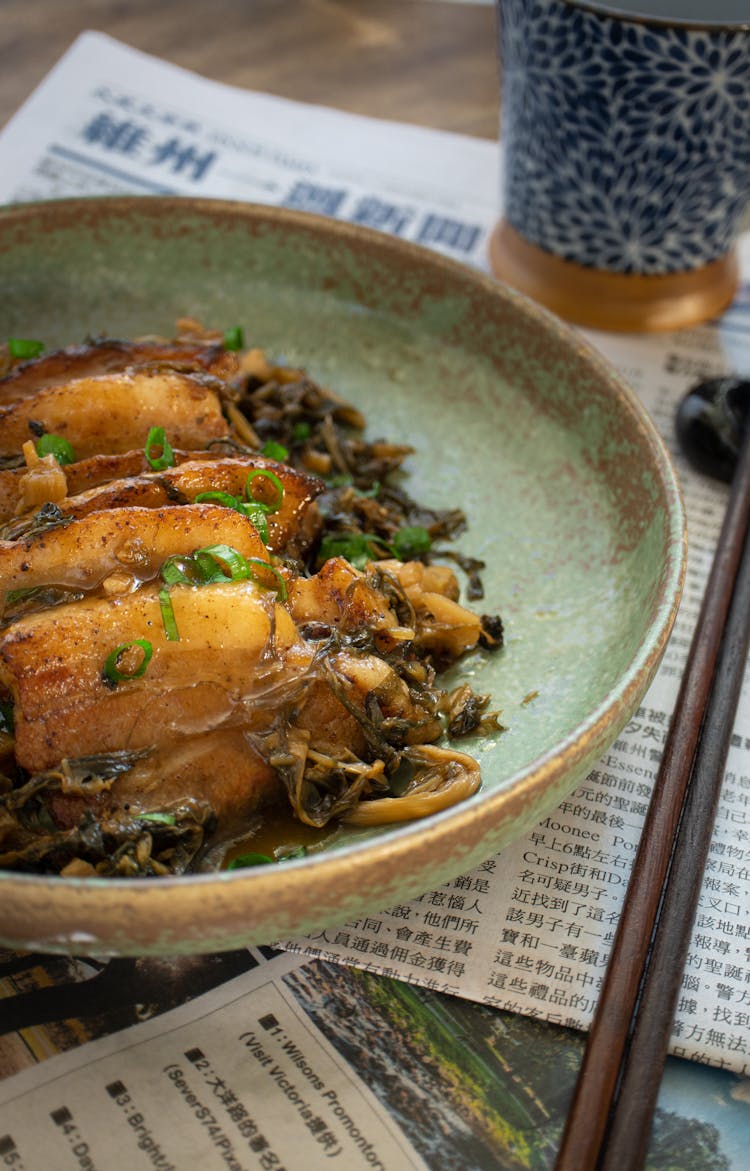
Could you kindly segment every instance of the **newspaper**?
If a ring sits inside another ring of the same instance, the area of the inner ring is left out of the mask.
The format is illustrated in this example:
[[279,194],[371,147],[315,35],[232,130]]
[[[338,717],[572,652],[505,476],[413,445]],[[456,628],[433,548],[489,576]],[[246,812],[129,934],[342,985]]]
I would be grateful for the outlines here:
[[306,1167],[321,1168],[334,1160],[347,1169],[423,1168],[427,1165],[409,1146],[370,1088],[344,1071],[333,1047],[305,1016],[304,1004],[314,1013],[317,996],[326,996],[324,981],[316,991],[284,978],[299,966],[289,958],[267,965],[261,955],[248,953],[248,974],[204,995],[197,1010],[192,1004],[130,1031],[74,1051],[57,1071],[52,1062],[41,1083],[34,1069],[0,1085],[0,1127],[10,1128],[0,1143],[0,1158],[11,1150],[18,1152],[13,1167],[80,1167],[102,1171],[115,1166],[151,1166],[164,1171],[190,1167],[227,1167],[237,1171],[258,1167],[274,1171],[289,1171],[304,1150]]
[[[0,135],[0,200],[7,202],[70,195],[131,191],[226,196],[311,210],[372,226],[443,251],[467,263],[486,267],[486,242],[498,215],[498,182],[502,162],[498,144],[368,119],[220,86],[128,48],[97,33],[81,37]],[[415,900],[305,940],[283,941],[288,951],[334,961],[570,1028],[586,1028],[593,1012],[726,500],[726,489],[692,473],[675,451],[688,509],[690,548],[686,593],[662,667],[642,706],[597,767],[558,809],[520,841],[473,871]],[[748,1075],[750,1059],[750,696],[743,694],[672,1040],[672,1053]],[[731,309],[716,323],[666,336],[638,337],[590,333],[590,340],[628,377],[672,448],[673,407],[689,385],[705,376],[750,368],[750,291],[745,286]]]
[[[253,1171],[314,1171],[337,1166],[348,1171],[515,1171],[552,1169],[584,1042],[581,1034],[325,961],[250,949],[219,957],[184,957],[173,961],[113,960],[100,971],[83,971],[87,964],[60,957],[28,957],[16,967],[16,980],[28,980],[28,989],[13,998],[17,1018],[47,1020],[47,1026],[26,1027],[21,1034],[27,1046],[68,1045],[69,1050],[0,1083],[0,1164],[21,1171],[138,1171],[152,1167],[161,1171]],[[652,1171],[674,1171],[675,1139],[680,1147],[680,1171],[745,1171],[750,1109],[750,1084],[732,1074],[670,1059],[663,1080],[647,1164]],[[127,1006],[152,1018],[112,1035]],[[170,999],[179,1002],[188,986],[196,998],[169,1011]],[[75,1005],[76,1021],[57,1020]]]

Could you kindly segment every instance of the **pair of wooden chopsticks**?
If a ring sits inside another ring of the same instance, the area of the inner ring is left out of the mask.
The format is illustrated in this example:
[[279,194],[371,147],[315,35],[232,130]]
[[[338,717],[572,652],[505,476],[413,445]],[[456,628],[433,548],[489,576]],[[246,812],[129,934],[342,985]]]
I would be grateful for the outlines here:
[[645,1164],[654,1112],[711,836],[750,640],[750,432],[748,428],[732,483],[727,508],[655,785],[556,1164],[557,1171],[636,1171]]

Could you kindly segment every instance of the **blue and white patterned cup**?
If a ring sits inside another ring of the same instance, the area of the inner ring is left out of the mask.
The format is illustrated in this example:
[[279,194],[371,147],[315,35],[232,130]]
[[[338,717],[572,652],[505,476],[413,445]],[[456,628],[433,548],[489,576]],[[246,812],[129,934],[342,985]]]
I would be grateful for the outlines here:
[[[569,310],[558,288],[552,307],[571,319],[612,328],[667,328],[711,316],[731,301],[737,278],[734,250],[750,204],[750,0],[498,0],[502,88],[501,137],[504,149],[504,218],[491,244],[492,268],[511,282],[550,304],[543,285],[568,278]],[[602,320],[600,273],[616,276],[615,321]],[[577,311],[570,281],[586,283],[588,274],[596,321]],[[536,272],[528,288],[523,273],[547,261],[550,273]],[[655,315],[645,305],[652,293],[661,306]],[[631,304],[623,319],[622,297]]]

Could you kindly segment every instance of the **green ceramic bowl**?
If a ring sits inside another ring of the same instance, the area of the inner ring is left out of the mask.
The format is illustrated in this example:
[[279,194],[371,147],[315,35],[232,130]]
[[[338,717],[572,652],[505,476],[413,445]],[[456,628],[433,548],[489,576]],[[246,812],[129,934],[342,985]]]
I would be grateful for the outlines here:
[[7,209],[0,214],[0,336],[38,336],[49,346],[73,343],[90,334],[170,333],[178,316],[191,315],[214,327],[242,325],[247,341],[301,366],[365,410],[370,433],[413,444],[410,488],[425,503],[461,505],[471,522],[461,550],[486,560],[484,611],[502,614],[508,643],[500,655],[462,668],[478,690],[492,693],[508,731],[468,747],[482,761],[483,789],[466,803],[426,820],[383,831],[343,831],[327,851],[279,866],[205,876],[131,881],[0,874],[0,939],[8,946],[106,955],[217,950],[293,937],[407,900],[475,866],[524,832],[566,795],[608,747],[640,701],[663,654],[678,603],[684,570],[684,517],[676,478],[662,443],[638,401],[615,372],[572,331],[521,296],[483,275],[396,239],[341,223],[280,210],[216,201],[144,197],[62,201]]

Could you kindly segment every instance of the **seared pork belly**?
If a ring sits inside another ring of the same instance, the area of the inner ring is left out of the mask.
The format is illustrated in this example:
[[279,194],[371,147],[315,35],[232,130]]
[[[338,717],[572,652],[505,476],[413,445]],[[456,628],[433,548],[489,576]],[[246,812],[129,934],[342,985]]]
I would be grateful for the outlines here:
[[[65,490],[59,500],[68,497],[72,505],[74,497],[115,481],[137,477],[152,470],[143,447],[135,450],[111,454],[100,454],[64,465]],[[28,478],[30,468],[21,455],[18,466],[0,470],[0,526],[17,517],[24,517],[20,531],[32,524],[34,512],[50,499],[42,493],[30,499],[23,482]],[[194,451],[175,449],[172,454],[175,466],[187,461],[212,460],[218,458],[216,450]]]
[[48,432],[68,440],[79,459],[105,451],[110,453],[125,452],[145,445],[151,427],[163,427],[174,447],[204,448],[208,441],[226,437],[230,431],[222,412],[217,380],[208,376],[155,370],[129,372],[92,376],[45,388],[32,395],[0,407],[0,455],[8,457],[20,452],[24,442]]
[[[202,587],[176,586],[169,592],[179,638],[170,640],[162,622],[158,589],[145,587],[125,596],[87,598],[21,618],[10,627],[0,643],[0,679],[13,695],[16,706],[15,734],[17,759],[30,773],[48,770],[64,759],[115,751],[164,747],[227,724],[251,728],[268,721],[271,700],[283,690],[289,697],[308,671],[313,654],[273,592],[247,581]],[[117,672],[126,676],[115,683],[103,669],[114,649],[130,643],[132,663],[124,652]],[[143,676],[126,677],[136,671],[144,653],[137,641],[149,642],[152,653]]]
[[238,362],[236,355],[227,351],[220,341],[204,339],[193,342],[151,339],[135,341],[99,337],[85,344],[52,351],[34,359],[19,364],[0,380],[0,403],[10,403],[31,396],[48,387],[60,385],[74,379],[88,378],[136,367],[151,366],[170,366],[185,371],[202,371],[224,379],[232,378],[237,372]]
[[[75,519],[104,510],[138,508],[159,508],[176,503],[189,504],[206,495],[213,501],[230,495],[237,506],[253,514],[253,504],[258,504],[268,530],[264,534],[268,548],[275,552],[288,551],[297,544],[306,511],[324,486],[318,479],[283,464],[258,456],[247,455],[183,461],[179,465],[156,472],[151,471],[111,481],[57,501],[61,517]],[[22,526],[16,523],[14,536],[22,536]],[[256,515],[256,523],[263,519]]]
[[88,591],[104,586],[107,593],[125,593],[156,577],[167,559],[176,555],[189,555],[206,546],[228,544],[246,557],[268,560],[268,551],[252,522],[239,513],[214,504],[194,504],[153,509],[143,508],[118,508],[84,515],[79,519],[41,531],[25,539],[0,542],[0,601],[10,593],[49,586]]

